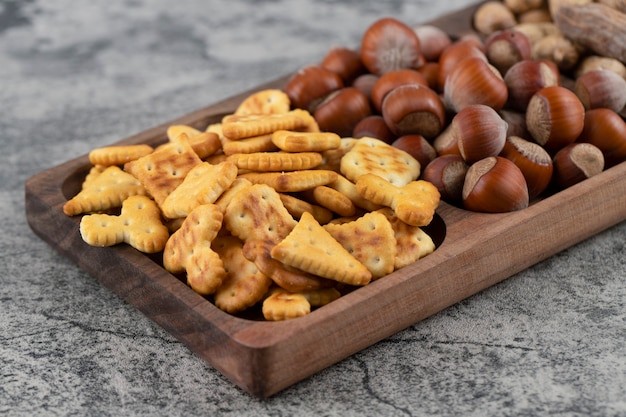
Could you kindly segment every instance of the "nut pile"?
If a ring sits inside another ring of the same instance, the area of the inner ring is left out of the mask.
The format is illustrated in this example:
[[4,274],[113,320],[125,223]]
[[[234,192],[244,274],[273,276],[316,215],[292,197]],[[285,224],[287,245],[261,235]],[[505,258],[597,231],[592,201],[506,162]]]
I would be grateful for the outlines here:
[[[454,40],[444,31],[432,25],[411,26],[390,17],[379,19],[364,31],[359,48],[333,47],[318,64],[302,68],[287,81],[284,89],[294,107],[307,110],[314,116],[321,130],[334,132],[343,137],[374,137],[412,154],[423,167],[421,178],[436,185],[444,201],[472,211],[505,212],[523,209],[532,201],[577,183],[626,160],[626,65],[617,58],[599,55],[563,34],[552,17],[559,11],[566,10],[566,1],[522,0],[488,1],[477,8],[472,21],[476,32]],[[599,13],[622,13],[619,0],[612,7],[601,3]]]

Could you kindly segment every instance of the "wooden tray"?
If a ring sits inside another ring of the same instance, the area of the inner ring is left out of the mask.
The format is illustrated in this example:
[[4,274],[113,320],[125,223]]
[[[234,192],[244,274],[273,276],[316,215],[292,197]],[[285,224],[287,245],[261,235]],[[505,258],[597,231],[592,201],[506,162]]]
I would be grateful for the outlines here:
[[[176,337],[237,385],[255,396],[267,397],[351,355],[558,252],[626,219],[626,162],[590,179],[533,204],[522,211],[503,214],[482,214],[465,211],[441,202],[437,217],[429,231],[439,245],[436,251],[416,263],[352,292],[304,317],[284,322],[264,322],[233,316],[221,311],[161,267],[157,258],[145,255],[125,245],[107,248],[90,247],[83,242],[78,231],[79,218],[68,218],[62,211],[63,203],[77,193],[90,164],[85,155],[32,176],[25,184],[26,214],[30,226],[37,235]],[[146,143],[155,145],[166,141],[165,129],[172,124],[185,124],[202,128],[231,112],[249,91],[117,142],[121,144]],[[475,8],[471,7],[432,22],[455,35],[470,31],[470,16]],[[286,77],[254,89],[283,86]]]

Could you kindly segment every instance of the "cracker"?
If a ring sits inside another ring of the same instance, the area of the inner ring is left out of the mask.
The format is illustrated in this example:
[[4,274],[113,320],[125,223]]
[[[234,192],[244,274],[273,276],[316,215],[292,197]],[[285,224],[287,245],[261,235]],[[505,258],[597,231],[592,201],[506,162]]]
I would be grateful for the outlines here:
[[301,152],[297,153],[281,152],[257,152],[255,153],[241,153],[228,156],[228,160],[235,164],[240,169],[265,172],[287,171],[291,171],[311,169],[317,167],[322,161],[322,154],[315,152]]
[[335,180],[338,174],[334,171],[322,170],[304,170],[288,172],[253,172],[239,175],[255,184],[265,184],[270,186],[280,192],[297,192],[313,188],[320,185],[325,185]]
[[161,206],[164,216],[171,219],[176,218],[185,217],[196,207],[203,204],[210,204],[215,202],[227,188],[228,189],[237,177],[237,167],[230,162],[226,161],[217,165],[213,165],[207,162],[203,162],[193,167],[186,176],[183,182],[167,196]]
[[101,171],[96,167],[92,168],[86,179],[80,192],[75,196],[64,204],[63,211],[66,215],[71,216],[77,215],[83,213],[103,211],[120,207],[127,198],[134,195],[146,195],[147,192],[144,186],[133,176],[123,171],[117,166],[110,166]]
[[290,100],[287,94],[279,89],[266,89],[254,93],[245,98],[238,106],[234,113],[236,115],[263,114],[268,114],[287,113],[290,109]]
[[224,117],[221,122],[222,133],[227,138],[231,140],[235,140],[268,134],[270,134],[278,130],[301,130],[307,128],[311,115],[305,110],[299,109],[295,109],[286,113],[272,114],[257,114],[239,115],[231,114]]
[[160,210],[152,199],[142,195],[130,196],[124,201],[119,215],[99,214],[85,215],[81,220],[79,228],[83,240],[89,245],[104,247],[125,243],[144,253],[155,253],[163,250],[169,237],[169,231],[162,223]]
[[276,242],[281,240],[290,233],[297,223],[283,205],[277,192],[269,186],[264,184],[253,184],[234,195],[226,208],[224,220],[226,228],[235,236],[243,241],[256,240]]
[[321,152],[329,150],[333,150],[339,148],[341,144],[341,139],[339,135],[331,132],[301,132],[285,130],[278,130],[272,133],[272,142],[280,149],[287,152]]
[[108,166],[102,165],[95,165],[90,168],[90,169],[86,176],[81,185],[81,189],[85,189],[89,187],[92,182],[103,172],[108,168]]
[[307,300],[312,307],[318,307],[326,305],[335,300],[339,298],[341,294],[337,288],[330,287],[332,288],[324,288],[316,290],[300,291],[299,294],[303,295]]
[[216,205],[225,213],[228,205],[234,196],[240,191],[252,185],[252,183],[244,178],[236,178],[232,183],[229,188],[225,190],[215,202],[214,204]]
[[271,251],[271,256],[278,261],[309,273],[347,284],[358,286],[365,285],[370,282],[372,276],[369,270],[355,258],[336,240],[308,213],[303,213],[301,219],[288,236],[273,247]]
[[337,190],[324,185],[321,185],[305,192],[306,195],[318,204],[341,216],[353,216],[356,212],[356,208],[352,201],[348,197]]
[[390,145],[381,140],[368,137],[364,137],[359,139],[349,152],[345,154],[340,163],[340,172],[347,178],[356,183],[360,176],[367,174],[374,174],[379,176],[396,186],[403,186],[417,179],[420,173],[420,164],[416,159],[406,152]]
[[222,147],[224,154],[228,155],[276,151],[278,149],[271,139],[271,134],[265,134],[263,135],[256,136],[235,140],[231,140],[227,138],[222,138]]
[[274,245],[274,242],[262,241],[258,240],[256,241],[248,241],[244,244],[243,249],[244,256],[251,261],[265,274],[271,278],[274,283],[285,290],[294,292],[303,291],[310,291],[330,287],[335,282],[291,267],[280,262],[272,258],[270,252]]
[[231,236],[218,236],[213,241],[211,246],[220,257],[223,262],[226,273],[226,277],[214,293],[214,302],[217,307],[226,312],[235,313],[243,311],[261,301],[268,290],[273,281],[266,275],[258,269],[255,263],[246,259],[243,253],[243,244],[238,238]]
[[382,207],[381,206],[373,203],[365,198],[359,194],[355,184],[351,181],[346,178],[342,175],[338,175],[337,179],[326,186],[334,189],[350,199],[354,205],[354,206],[359,207],[367,211],[374,211]]
[[341,138],[341,142],[338,148],[332,149],[327,150],[322,152],[323,160],[321,164],[318,168],[332,170],[336,172],[340,172],[340,166],[341,160],[346,153],[351,150],[354,145],[358,142],[358,139],[350,137]]
[[365,174],[358,179],[356,186],[359,193],[365,198],[376,204],[392,208],[398,217],[407,224],[414,226],[426,226],[431,222],[440,201],[440,194],[438,190],[432,183],[422,180],[413,181],[406,185],[401,187],[397,187],[379,176],[372,174]]
[[271,321],[279,321],[291,319],[304,316],[310,313],[311,309],[311,306],[305,296],[301,294],[288,292],[282,289],[276,289],[263,301],[262,308],[262,312],[265,319]]
[[390,208],[383,208],[376,211],[386,216],[392,227],[395,235],[397,248],[395,260],[395,270],[399,269],[413,263],[431,253],[435,250],[435,245],[431,237],[419,227],[409,225],[400,220]]
[[222,145],[218,134],[214,132],[204,131],[204,132],[190,126],[184,125],[171,125],[166,129],[166,134],[170,142],[184,141],[188,141],[194,151],[201,159],[205,159],[220,150]]
[[127,162],[131,161],[152,153],[154,149],[150,146],[146,144],[138,144],[136,145],[122,145],[97,148],[90,151],[88,155],[89,161],[94,165],[102,165],[106,166],[119,165],[121,166]]
[[325,224],[332,220],[334,216],[333,212],[327,208],[312,204],[302,199],[289,194],[279,193],[279,195],[283,204],[288,211],[295,219],[299,219],[302,215],[302,213],[307,212],[311,213],[318,223]]
[[137,178],[144,186],[160,207],[167,196],[177,187],[182,183],[186,175],[191,169],[202,161],[193,150],[187,141],[178,141],[176,142],[168,143],[164,145],[150,154],[136,160],[129,162],[124,165],[124,170]]
[[213,294],[222,283],[226,276],[223,262],[220,257],[211,247],[212,242],[217,236],[222,224],[223,215],[220,209],[211,203],[197,207],[188,215],[180,228],[168,239],[163,252],[163,264],[166,270],[174,274],[186,273],[187,283],[197,294],[206,295]]
[[323,226],[345,249],[364,265],[372,273],[372,281],[394,272],[397,244],[393,228],[386,216],[378,212],[371,212],[353,221],[341,224],[328,224]]

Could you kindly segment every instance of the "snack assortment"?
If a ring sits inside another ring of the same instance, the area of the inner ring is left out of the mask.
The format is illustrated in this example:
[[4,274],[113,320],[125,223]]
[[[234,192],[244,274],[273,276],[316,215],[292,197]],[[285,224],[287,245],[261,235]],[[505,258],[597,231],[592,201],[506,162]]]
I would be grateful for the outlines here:
[[267,89],[249,95],[233,113],[201,130],[190,126],[174,125],[167,129],[167,142],[153,148],[147,145],[112,146],[95,149],[88,155],[93,166],[86,177],[81,190],[64,204],[63,211],[68,216],[82,215],[79,228],[84,241],[92,246],[110,246],[125,243],[144,253],[162,253],[163,267],[226,312],[236,315],[256,306],[267,320],[281,320],[300,317],[356,288],[366,285],[431,253],[435,248],[433,240],[421,229],[431,222],[439,202],[439,192],[432,184],[418,179],[421,166],[411,155],[378,139],[342,137],[333,132],[322,132],[309,111],[292,108],[288,96],[280,90]]

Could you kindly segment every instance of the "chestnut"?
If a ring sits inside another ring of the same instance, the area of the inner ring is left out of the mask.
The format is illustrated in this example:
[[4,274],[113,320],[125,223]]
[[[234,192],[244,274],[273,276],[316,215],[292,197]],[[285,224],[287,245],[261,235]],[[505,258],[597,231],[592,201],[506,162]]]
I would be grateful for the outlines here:
[[423,169],[422,175],[422,179],[431,183],[439,190],[442,199],[452,204],[458,204],[462,203],[462,190],[466,174],[469,167],[465,161],[458,155],[442,155],[435,158]]
[[415,84],[410,84],[397,87],[390,91],[385,97],[382,104],[382,115],[389,128],[395,135],[400,136],[410,134],[420,134],[429,139],[433,138],[439,134],[445,125],[445,109],[439,95],[427,86]]
[[410,135],[406,135],[399,137],[392,142],[391,145],[406,152],[415,158],[419,162],[421,167],[428,165],[431,161],[437,157],[437,153],[433,146],[421,135],[415,134]]
[[611,167],[626,161],[626,123],[622,117],[613,110],[606,108],[589,109],[585,114],[584,128],[576,142],[592,143],[601,150],[605,159],[605,168]]
[[483,159],[471,165],[467,171],[462,191],[463,207],[468,210],[480,212],[497,213],[509,212],[523,209],[529,206],[528,186],[521,171],[511,160],[498,156]]
[[355,126],[365,117],[371,115],[371,108],[369,100],[361,91],[353,87],[345,87],[328,95],[317,107],[313,115],[318,124],[320,130],[333,132],[342,137],[348,137],[352,135]]
[[550,153],[554,153],[569,144],[575,141],[583,130],[585,109],[578,97],[570,90],[562,86],[543,87],[532,96],[527,107],[526,116],[526,126],[533,139],[542,146]]
[[530,199],[537,197],[547,188],[551,181],[553,172],[553,165],[551,156],[538,144],[516,136],[508,136],[500,156],[508,159],[517,165],[520,169],[526,180]]
[[487,105],[497,110],[502,109],[506,103],[508,98],[508,90],[503,78],[498,70],[482,58],[475,57],[463,60],[449,74],[443,87],[444,102],[447,108],[453,111],[457,112],[470,105],[477,104],[482,104]]
[[554,183],[561,188],[567,188],[584,180],[600,173],[604,170],[604,158],[600,149],[589,143],[573,143],[566,146],[557,152],[553,159],[554,171]]
[[314,65],[310,65],[302,68],[292,75],[288,80],[284,88],[285,93],[289,97],[292,107],[307,110],[312,113],[318,103],[330,93],[343,87],[344,83],[339,75],[325,68]]
[[369,72],[380,75],[386,72],[404,68],[417,68],[424,64],[424,58],[421,51],[419,38],[412,28],[398,20],[390,17],[386,17],[378,20],[368,27],[362,36],[360,52],[361,60]]

